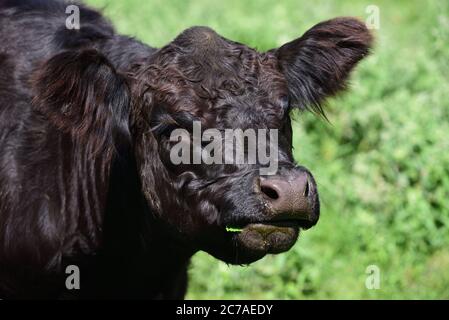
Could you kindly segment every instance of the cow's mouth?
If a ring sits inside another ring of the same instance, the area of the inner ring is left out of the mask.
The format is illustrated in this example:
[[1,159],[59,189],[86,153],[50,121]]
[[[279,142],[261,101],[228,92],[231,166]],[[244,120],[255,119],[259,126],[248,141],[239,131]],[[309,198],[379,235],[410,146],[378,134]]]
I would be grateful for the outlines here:
[[245,263],[260,259],[267,254],[278,254],[289,250],[295,243],[298,238],[301,229],[309,228],[307,221],[295,220],[286,220],[284,221],[265,221],[248,224],[239,228],[228,228],[228,231],[233,232],[233,237],[238,245],[239,257],[239,263]]

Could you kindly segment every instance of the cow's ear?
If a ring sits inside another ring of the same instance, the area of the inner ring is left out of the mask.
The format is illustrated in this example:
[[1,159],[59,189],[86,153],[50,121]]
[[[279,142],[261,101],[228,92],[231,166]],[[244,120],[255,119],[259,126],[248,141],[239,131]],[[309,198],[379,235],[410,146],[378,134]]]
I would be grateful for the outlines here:
[[277,56],[281,70],[287,79],[292,104],[301,108],[309,108],[318,113],[323,113],[321,104],[325,98],[334,95],[345,88],[350,72],[359,61],[368,54],[373,41],[372,36],[364,23],[354,18],[336,18],[316,25],[309,30],[301,37],[284,45],[278,49],[273,50]]
[[130,101],[128,88],[124,77],[120,75],[103,55],[95,50],[63,52],[52,57],[37,70],[33,76],[33,84],[34,94],[33,105],[36,110],[44,115],[54,126],[63,131],[71,134],[79,141],[90,144],[97,151],[103,148],[112,147],[118,143],[122,143],[130,138],[129,127],[129,107]]

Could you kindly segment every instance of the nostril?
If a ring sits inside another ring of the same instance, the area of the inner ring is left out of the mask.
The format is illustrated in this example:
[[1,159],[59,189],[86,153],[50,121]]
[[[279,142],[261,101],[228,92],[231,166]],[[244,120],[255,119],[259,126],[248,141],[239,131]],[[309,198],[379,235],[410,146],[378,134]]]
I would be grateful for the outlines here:
[[308,197],[309,195],[310,190],[309,181],[306,181],[306,183],[304,189],[303,195],[304,197]]
[[268,197],[268,198],[272,200],[276,200],[280,197],[279,196],[278,192],[274,189],[268,186],[262,186],[261,189],[262,193]]

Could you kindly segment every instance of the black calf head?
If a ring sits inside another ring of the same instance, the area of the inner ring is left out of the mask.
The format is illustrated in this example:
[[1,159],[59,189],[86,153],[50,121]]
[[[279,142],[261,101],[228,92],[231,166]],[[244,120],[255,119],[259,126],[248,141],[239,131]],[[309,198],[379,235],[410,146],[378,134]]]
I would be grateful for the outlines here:
[[[295,165],[291,152],[292,146],[289,112],[293,108],[309,109],[322,113],[321,103],[327,97],[335,94],[344,88],[350,72],[357,62],[368,53],[372,38],[363,23],[351,18],[341,18],[318,24],[300,38],[281,47],[262,54],[246,46],[223,38],[209,28],[197,27],[187,30],[136,69],[134,76],[138,114],[136,119],[135,134],[144,192],[161,217],[200,248],[229,263],[247,263],[258,259],[269,253],[277,253],[287,250],[294,244],[300,228],[309,228],[317,222],[319,214],[319,203],[316,185],[311,174],[306,169]],[[279,134],[278,172],[273,176],[261,176],[258,171],[262,164],[173,164],[170,160],[170,152],[174,146],[170,136],[174,129],[183,128],[191,132],[193,120],[200,122],[203,130],[215,128],[222,132],[226,129],[277,129]]]
[[[246,46],[223,38],[212,30],[204,27],[195,27],[185,31],[173,41],[133,68],[128,78],[132,101],[128,106],[127,89],[122,78],[100,54],[90,51],[60,54],[49,61],[39,77],[37,106],[61,129],[95,142],[96,146],[108,146],[119,138],[127,137],[129,128],[139,170],[143,192],[158,220],[171,227],[174,236],[229,263],[248,263],[259,259],[268,253],[278,253],[289,249],[296,241],[300,228],[308,228],[317,223],[319,215],[319,203],[316,185],[312,176],[306,169],[295,164],[292,154],[292,131],[289,115],[291,108],[310,109],[322,114],[321,101],[343,89],[354,65],[367,54],[371,43],[371,35],[362,23],[352,18],[340,18],[318,24],[301,37],[279,48],[261,53]],[[192,133],[194,121],[201,124],[201,130],[215,129],[222,133],[227,129],[278,129],[278,147],[277,170],[274,175],[260,175],[262,163],[204,164],[175,164],[170,156],[176,142],[170,139],[174,129],[183,129]]]

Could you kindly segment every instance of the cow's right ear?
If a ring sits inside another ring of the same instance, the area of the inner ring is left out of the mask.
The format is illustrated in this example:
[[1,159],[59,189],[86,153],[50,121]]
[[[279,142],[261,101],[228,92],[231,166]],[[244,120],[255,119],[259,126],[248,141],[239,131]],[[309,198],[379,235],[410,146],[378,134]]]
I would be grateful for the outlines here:
[[32,77],[34,93],[33,105],[36,110],[44,115],[56,127],[64,132],[72,134],[77,140],[88,144],[98,151],[130,139],[129,121],[130,99],[129,91],[124,77],[117,73],[114,67],[102,54],[95,50],[85,50],[79,51],[63,52],[52,57],[37,70]]

